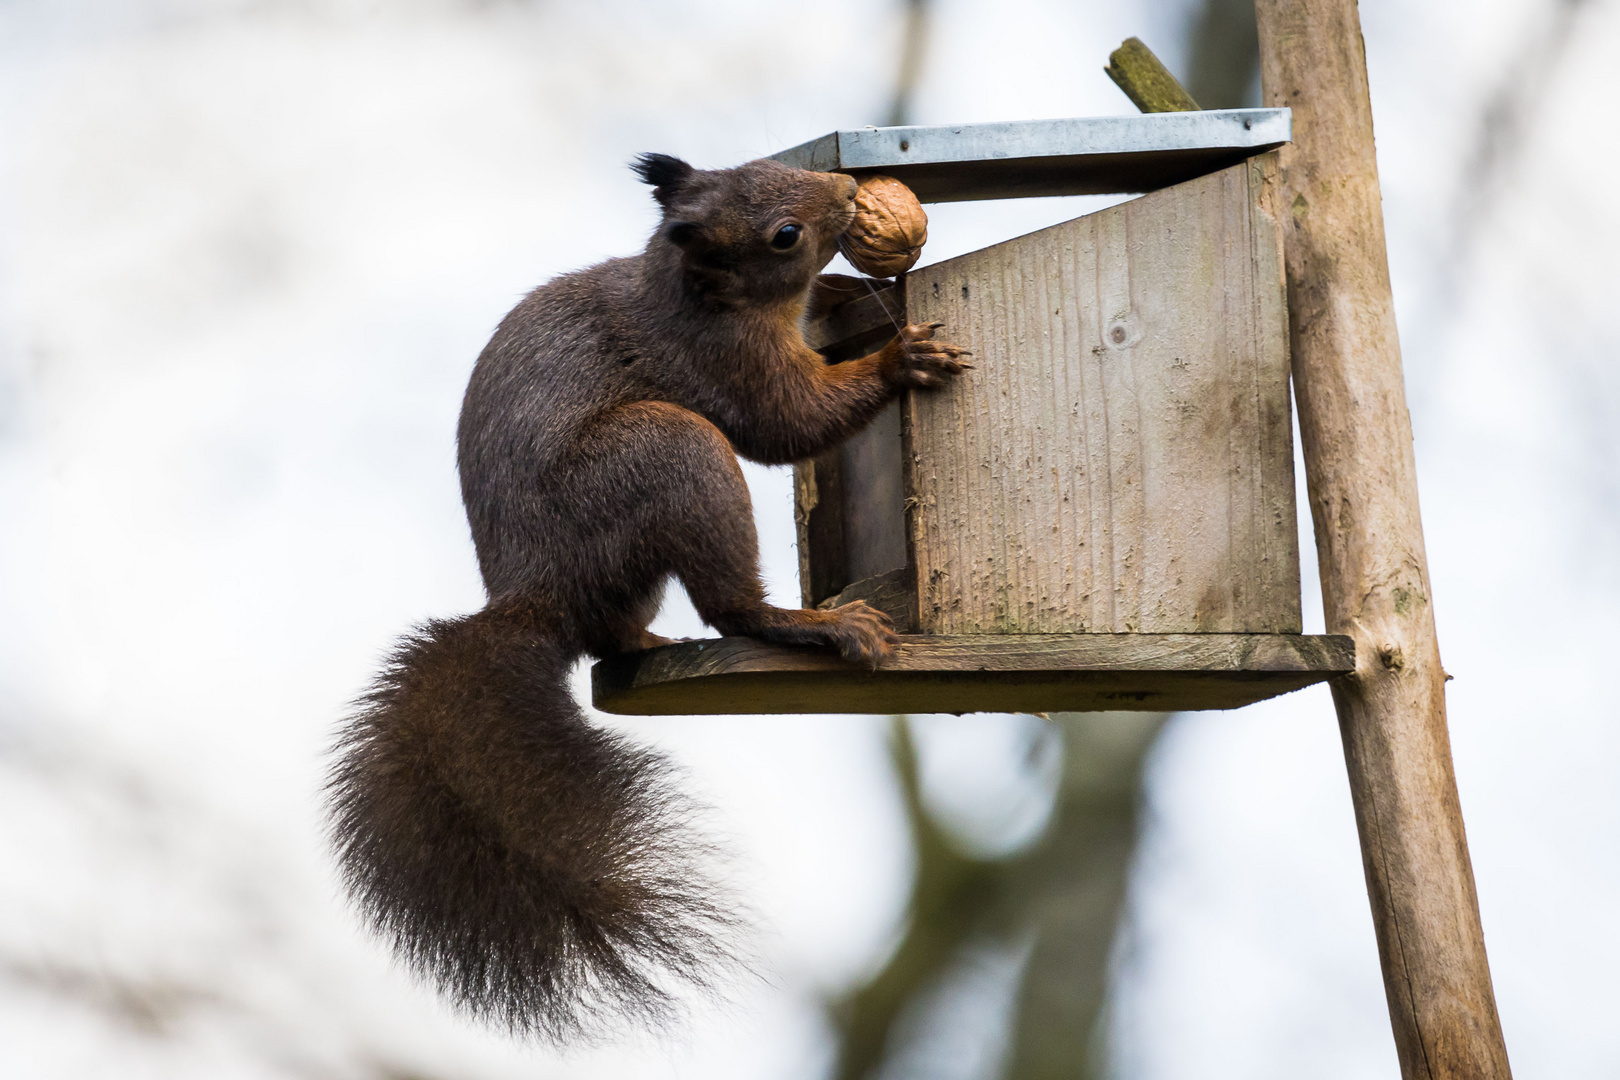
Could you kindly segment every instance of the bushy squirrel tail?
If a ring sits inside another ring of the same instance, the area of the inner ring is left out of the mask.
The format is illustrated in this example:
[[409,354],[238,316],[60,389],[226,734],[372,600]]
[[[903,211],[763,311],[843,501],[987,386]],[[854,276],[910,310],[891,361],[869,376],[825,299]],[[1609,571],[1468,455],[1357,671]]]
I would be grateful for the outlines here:
[[539,615],[525,608],[490,608],[465,618],[431,622],[403,640],[344,726],[328,782],[331,833],[350,895],[374,929],[393,944],[403,962],[470,1014],[516,1033],[563,1043],[613,1029],[621,1020],[658,1023],[670,1018],[673,983],[706,984],[731,961],[726,942],[735,923],[700,870],[708,850],[690,834],[691,809],[669,783],[671,767],[663,757],[589,723],[566,689],[571,661]]

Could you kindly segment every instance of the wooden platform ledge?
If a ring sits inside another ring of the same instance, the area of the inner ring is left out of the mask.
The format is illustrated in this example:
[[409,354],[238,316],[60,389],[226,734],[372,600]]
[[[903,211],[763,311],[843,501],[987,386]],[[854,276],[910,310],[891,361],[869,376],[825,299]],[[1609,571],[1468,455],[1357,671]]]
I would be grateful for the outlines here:
[[875,672],[844,661],[830,650],[777,646],[738,637],[686,641],[596,663],[592,672],[593,702],[602,711],[638,715],[688,714],[1014,712],[1133,710],[1168,711],[1234,708],[1289,692],[1354,670],[1354,644],[1350,637],[1279,634],[1069,634],[1065,635],[903,636],[893,658]]

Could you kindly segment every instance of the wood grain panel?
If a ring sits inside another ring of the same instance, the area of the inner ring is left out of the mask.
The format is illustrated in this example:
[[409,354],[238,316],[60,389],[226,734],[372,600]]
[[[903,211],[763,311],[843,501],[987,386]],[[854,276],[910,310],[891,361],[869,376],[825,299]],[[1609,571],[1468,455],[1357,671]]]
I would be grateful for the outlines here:
[[975,349],[977,366],[946,392],[908,394],[902,405],[907,524],[922,632],[942,634],[1073,633],[1298,633],[1301,627],[1287,376],[1286,313],[1276,218],[1265,199],[1271,155],[913,273],[907,284],[908,321],[946,323],[942,336]]
[[857,580],[833,596],[821,601],[816,607],[825,610],[861,600],[887,615],[897,633],[910,633],[914,630],[915,616],[915,598],[908,570],[904,566]]
[[1030,635],[902,636],[892,658],[876,671],[843,661],[832,650],[772,645],[737,637],[679,643],[599,662],[591,672],[595,707],[624,714],[701,714],[1144,710],[1231,709],[1331,678],[1355,669],[1354,646],[1346,636],[1201,634],[1171,635],[1060,634]]

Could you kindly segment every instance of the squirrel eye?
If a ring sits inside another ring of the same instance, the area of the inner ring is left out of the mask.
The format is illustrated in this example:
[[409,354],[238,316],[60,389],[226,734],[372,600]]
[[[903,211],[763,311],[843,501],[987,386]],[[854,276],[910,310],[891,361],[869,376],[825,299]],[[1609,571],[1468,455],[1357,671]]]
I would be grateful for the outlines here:
[[794,247],[799,240],[802,232],[802,227],[795,224],[789,224],[781,227],[772,238],[770,243],[773,248],[780,251],[785,251]]

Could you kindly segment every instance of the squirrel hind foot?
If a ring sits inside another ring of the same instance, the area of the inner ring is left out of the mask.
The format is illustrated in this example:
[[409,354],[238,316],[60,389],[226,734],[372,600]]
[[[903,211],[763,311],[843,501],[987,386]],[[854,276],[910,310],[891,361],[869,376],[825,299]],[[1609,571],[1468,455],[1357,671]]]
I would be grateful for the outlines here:
[[826,613],[831,624],[828,636],[845,659],[875,669],[892,655],[898,639],[888,615],[862,601],[857,600],[833,609]]

